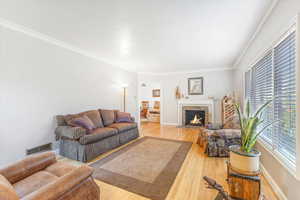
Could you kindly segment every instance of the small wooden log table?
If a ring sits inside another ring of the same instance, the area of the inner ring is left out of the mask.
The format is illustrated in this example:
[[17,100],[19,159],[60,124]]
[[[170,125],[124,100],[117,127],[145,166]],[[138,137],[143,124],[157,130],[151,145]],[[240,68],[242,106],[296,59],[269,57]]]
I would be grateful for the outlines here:
[[204,127],[200,127],[197,141],[197,145],[198,143],[200,147],[204,147],[204,149],[206,149],[207,143],[207,138],[204,132],[205,127],[204,129]]
[[232,198],[242,200],[260,200],[261,196],[261,185],[260,172],[256,174],[252,175],[245,175],[237,172],[232,169],[229,162],[227,162],[227,169],[229,192],[229,194]]

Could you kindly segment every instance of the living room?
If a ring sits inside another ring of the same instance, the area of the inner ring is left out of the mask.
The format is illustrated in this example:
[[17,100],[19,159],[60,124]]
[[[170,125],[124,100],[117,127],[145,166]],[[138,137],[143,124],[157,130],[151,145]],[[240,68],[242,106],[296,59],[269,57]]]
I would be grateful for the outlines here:
[[299,58],[300,0],[253,0],[153,1],[72,1],[2,0],[0,4],[0,98],[1,121],[0,160],[0,200],[34,199],[39,200],[71,199],[108,200],[126,199],[131,200],[192,200],[196,199],[289,200],[300,200],[300,133]]

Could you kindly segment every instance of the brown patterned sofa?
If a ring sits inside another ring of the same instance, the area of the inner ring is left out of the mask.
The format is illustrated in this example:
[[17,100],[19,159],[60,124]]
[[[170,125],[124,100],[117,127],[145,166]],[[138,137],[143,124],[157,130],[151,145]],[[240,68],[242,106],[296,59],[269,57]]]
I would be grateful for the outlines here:
[[240,145],[241,143],[241,132],[239,124],[239,120],[235,117],[230,120],[229,120],[223,125],[221,129],[215,130],[211,130],[206,128],[202,128],[200,132],[200,137],[198,138],[202,138],[197,142],[201,145],[199,146],[204,146],[205,152],[209,157],[228,157],[229,155],[229,146],[234,145]]
[[56,160],[55,154],[51,152],[47,152],[27,157],[25,159],[8,166],[4,168],[0,169],[0,199],[3,200],[75,200],[100,200],[100,192],[99,188],[92,178],[93,169],[85,165],[78,167]]
[[[60,154],[66,157],[83,162],[88,162],[95,158],[99,155],[139,137],[139,133],[137,123],[135,123],[133,118],[131,123],[127,123],[123,122],[119,123],[117,121],[117,110],[104,110],[101,109],[97,110],[92,110],[84,112],[78,114],[64,115],[60,115],[56,116],[58,126],[55,131],[56,137],[58,139],[60,139]],[[85,129],[81,127],[77,127],[69,126],[69,121],[77,117],[86,115],[92,121],[96,128],[90,132]]]

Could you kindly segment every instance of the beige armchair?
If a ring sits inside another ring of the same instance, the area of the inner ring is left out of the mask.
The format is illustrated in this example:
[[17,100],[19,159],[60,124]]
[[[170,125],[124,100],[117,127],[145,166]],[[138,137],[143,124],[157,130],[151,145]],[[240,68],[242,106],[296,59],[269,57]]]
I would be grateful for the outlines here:
[[2,169],[0,169],[0,200],[57,200],[55,199],[63,200],[100,200],[100,193],[99,188],[92,178],[93,169],[85,165],[78,167],[62,162],[56,160],[55,154],[51,152],[44,153],[30,156],[21,161],[17,162]]

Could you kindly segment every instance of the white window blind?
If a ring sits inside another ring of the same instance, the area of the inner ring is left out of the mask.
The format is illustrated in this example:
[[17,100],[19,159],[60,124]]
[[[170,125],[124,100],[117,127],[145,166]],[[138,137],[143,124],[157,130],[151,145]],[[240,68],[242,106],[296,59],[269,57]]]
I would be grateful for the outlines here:
[[274,104],[274,119],[280,121],[276,124],[274,124],[274,135],[276,147],[275,148],[288,159],[293,162],[295,162],[296,154],[295,124],[296,122],[296,87],[295,66],[296,60],[295,56],[296,52],[295,45],[295,31],[286,38],[274,48],[274,97],[275,95]]
[[[255,95],[252,102],[251,107],[255,109],[254,111],[257,109],[266,102],[273,99],[273,78],[272,74],[273,70],[272,65],[272,51],[270,51],[254,65],[253,69],[255,78],[254,77],[255,82],[252,84],[256,87],[253,88],[253,92]],[[262,124],[258,127],[258,130],[261,129],[272,122],[273,117],[272,116],[272,104],[270,104],[266,109],[263,116],[262,116],[264,120]],[[269,144],[272,144],[272,128],[267,128],[261,135],[261,139],[262,139]]]
[[245,99],[248,100],[249,100],[250,96],[250,87],[251,81],[250,83],[251,79],[251,72],[250,70],[246,72],[245,75],[245,93],[244,91],[245,95]]
[[275,120],[277,122],[267,129],[261,134],[260,139],[267,143],[270,149],[287,159],[292,163],[295,164],[296,158],[296,132],[295,128],[296,118],[296,84],[295,69],[296,63],[295,30],[282,40],[279,44],[274,47],[252,66],[251,70],[245,73],[245,97],[250,100],[251,107],[253,112],[261,105],[267,101],[273,99],[272,103],[266,108],[266,111],[263,116],[264,122],[258,127],[258,131],[265,126]]

